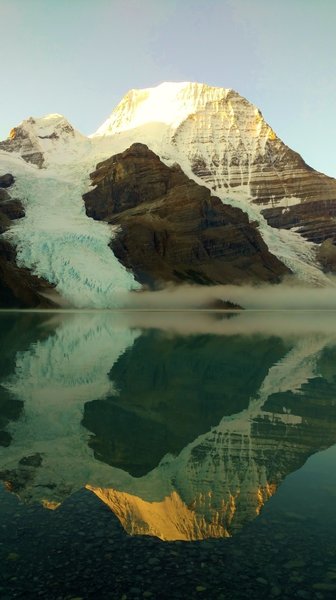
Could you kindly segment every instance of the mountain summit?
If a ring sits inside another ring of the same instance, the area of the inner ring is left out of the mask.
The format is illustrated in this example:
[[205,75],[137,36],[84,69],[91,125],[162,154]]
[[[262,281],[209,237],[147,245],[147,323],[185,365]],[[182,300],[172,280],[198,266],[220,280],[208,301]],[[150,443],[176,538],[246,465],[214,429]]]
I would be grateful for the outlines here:
[[207,103],[220,101],[227,98],[230,93],[236,93],[231,90],[217,87],[212,87],[205,84],[186,82],[179,83],[165,82],[156,87],[143,89],[133,89],[128,92],[114,110],[110,116],[97,131],[93,136],[110,135],[139,127],[146,124],[156,122],[165,124],[175,128],[192,114],[204,109]]
[[[232,89],[214,87],[203,84],[183,82],[179,83],[164,83],[156,87],[128,92],[111,115],[91,138],[106,144],[116,136],[131,138],[133,142],[144,142],[164,159],[178,162],[189,176],[197,177],[218,194],[236,198],[240,206],[258,204],[262,214],[272,227],[296,230],[312,242],[322,242],[328,238],[336,239],[336,227],[334,222],[336,201],[336,180],[314,170],[306,164],[299,154],[293,151],[282,142],[264,119],[259,109]],[[249,211],[252,219],[259,217],[250,205]]]
[[61,156],[61,161],[66,160],[70,160],[75,149],[87,144],[87,138],[74,129],[73,127],[65,117],[59,114],[50,114],[43,117],[37,118],[30,117],[11,130],[7,140],[0,142],[0,150],[11,152],[19,153],[25,161],[36,165],[40,168],[44,167],[46,160],[50,164],[58,162]]

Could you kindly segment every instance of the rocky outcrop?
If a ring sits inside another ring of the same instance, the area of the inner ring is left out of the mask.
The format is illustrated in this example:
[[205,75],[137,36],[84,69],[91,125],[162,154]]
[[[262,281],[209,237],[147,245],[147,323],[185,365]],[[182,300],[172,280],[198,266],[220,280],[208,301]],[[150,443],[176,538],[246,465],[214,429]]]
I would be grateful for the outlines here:
[[114,253],[125,267],[131,270],[139,281],[153,286],[166,281],[176,282],[189,281],[205,284],[227,283],[247,281],[269,281],[276,282],[289,271],[278,259],[269,252],[258,231],[256,224],[249,223],[247,216],[239,209],[223,204],[219,198],[211,196],[209,190],[189,179],[178,166],[168,167],[145,144],[133,144],[129,149],[99,164],[91,177],[95,189],[84,195],[87,216],[119,226],[110,244]]
[[293,228],[305,238],[317,244],[329,239],[336,243],[336,180],[335,183],[334,196],[326,200],[323,195],[325,186],[323,180],[325,176],[321,175],[321,186],[318,195],[314,200],[300,203],[285,207],[275,207],[263,209],[262,212],[270,226],[285,229],[291,229]]
[[7,242],[0,239],[0,308],[40,308],[55,307],[56,304],[43,295],[51,292],[52,286],[44,280],[34,275],[27,269],[21,268],[17,266],[15,261],[16,257],[15,249]]
[[4,233],[9,226],[11,220],[22,218],[25,214],[22,204],[18,199],[12,199],[9,193],[5,188],[9,188],[13,184],[15,180],[12,174],[8,173],[0,177],[0,234]]
[[[25,127],[24,123],[14,128],[10,131],[8,139],[0,142],[0,150],[4,150],[8,152],[19,152],[25,161],[36,165],[40,168],[43,166],[44,160],[43,154],[30,130],[30,127]],[[30,126],[35,124],[35,120],[31,117],[27,120],[27,124]]]
[[[25,213],[24,209],[20,200],[11,197],[7,190],[0,189],[0,308],[19,308],[56,306],[53,302],[45,298],[41,294],[46,293],[52,289],[52,286],[45,281],[35,276],[27,269],[18,267],[16,261],[16,251],[9,241],[5,239],[2,235],[10,226],[13,220],[24,217]],[[0,185],[2,180],[6,180],[8,188],[14,182],[14,178],[10,173],[0,178]]]
[[[0,177],[0,188],[7,188],[11,186],[14,182],[14,178],[12,174],[8,173]],[[0,197],[1,199],[1,195]]]
[[15,220],[21,218],[25,216],[25,212],[22,205],[21,201],[16,199],[12,199],[6,192],[6,196],[3,196],[0,192],[0,233],[4,233],[10,224],[10,221]]

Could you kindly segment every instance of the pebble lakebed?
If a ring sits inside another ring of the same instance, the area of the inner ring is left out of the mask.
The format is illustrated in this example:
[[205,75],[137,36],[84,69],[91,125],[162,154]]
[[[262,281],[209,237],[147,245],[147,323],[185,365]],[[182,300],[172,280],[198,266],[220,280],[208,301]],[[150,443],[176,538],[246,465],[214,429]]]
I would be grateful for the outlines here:
[[332,528],[315,528],[308,518],[298,514],[285,512],[276,519],[268,517],[267,511],[232,538],[187,542],[165,542],[149,536],[130,536],[125,533],[115,516],[88,491],[84,490],[72,495],[57,511],[49,511],[37,505],[26,506],[6,491],[2,492],[2,511],[0,525],[0,554],[3,567],[0,578],[0,595],[3,600],[14,598],[61,600],[81,600],[102,598],[110,600],[199,598],[210,600],[238,600],[248,598],[314,599],[319,600],[336,598],[336,547]]

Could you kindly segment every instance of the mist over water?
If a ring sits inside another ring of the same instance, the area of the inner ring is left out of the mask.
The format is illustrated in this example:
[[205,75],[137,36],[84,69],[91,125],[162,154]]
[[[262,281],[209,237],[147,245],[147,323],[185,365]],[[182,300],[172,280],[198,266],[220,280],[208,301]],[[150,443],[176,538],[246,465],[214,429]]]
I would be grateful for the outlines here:
[[158,291],[143,291],[129,294],[124,298],[123,307],[128,308],[154,310],[156,309],[167,310],[190,309],[202,309],[212,308],[213,303],[219,300],[232,302],[242,308],[253,310],[336,310],[336,286],[333,279],[330,279],[330,285],[326,287],[313,287],[290,281],[276,285],[272,284],[235,286],[237,285],[215,286],[208,287],[193,285],[170,286]]
[[245,335],[246,336],[259,335],[276,336],[286,340],[309,335],[326,336],[336,339],[336,321],[330,311],[276,311],[272,310],[255,312],[247,311],[200,311],[186,310],[178,311],[172,310],[170,311],[156,311],[152,312],[132,311],[127,314],[123,314],[121,318],[131,327],[143,329],[157,329],[167,334],[188,335],[205,334],[223,336]]

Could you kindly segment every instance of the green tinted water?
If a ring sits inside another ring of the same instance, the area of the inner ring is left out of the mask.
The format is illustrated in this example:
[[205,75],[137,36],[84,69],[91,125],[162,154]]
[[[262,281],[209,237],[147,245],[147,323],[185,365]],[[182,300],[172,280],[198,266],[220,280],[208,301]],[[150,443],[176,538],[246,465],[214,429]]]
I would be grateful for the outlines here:
[[165,313],[120,312],[46,313],[0,313],[1,358],[0,363],[0,509],[1,597],[50,598],[250,598],[336,598],[336,321],[333,313],[247,312],[229,314],[193,311]]

